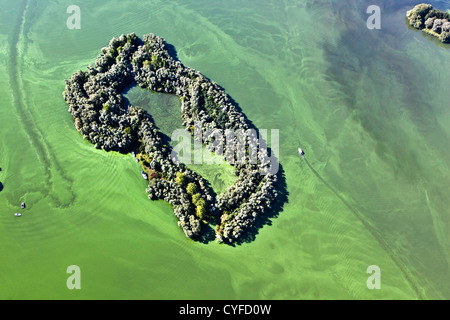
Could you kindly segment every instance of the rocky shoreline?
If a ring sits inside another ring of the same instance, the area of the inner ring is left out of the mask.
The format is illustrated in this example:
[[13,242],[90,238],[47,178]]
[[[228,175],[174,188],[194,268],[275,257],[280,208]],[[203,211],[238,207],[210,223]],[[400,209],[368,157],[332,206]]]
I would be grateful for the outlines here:
[[[240,164],[229,162],[234,166],[237,177],[236,183],[229,187],[224,193],[217,197],[210,189],[204,179],[181,163],[172,161],[170,148],[162,144],[162,136],[147,113],[143,109],[127,105],[122,94],[126,88],[134,85],[154,91],[178,96],[182,102],[182,122],[188,132],[194,134],[192,129],[195,123],[201,123],[201,128],[204,138],[212,130],[247,130],[251,128],[244,114],[238,110],[224,91],[217,84],[198,72],[185,66],[171,56],[164,39],[152,34],[144,36],[142,40],[133,33],[112,39],[92,66],[86,71],[78,71],[67,81],[63,95],[73,117],[76,129],[98,149],[128,153],[133,151],[146,161],[146,172],[150,174],[147,192],[150,200],[161,199],[170,203],[178,220],[178,224],[189,238],[198,239],[202,237],[204,230],[202,222],[212,222],[216,224],[215,236],[217,241],[231,243],[238,241],[249,228],[254,225],[259,217],[270,211],[277,198],[277,174],[271,172],[266,148],[258,149],[258,159],[256,163]],[[202,141],[207,147],[211,140],[203,138]],[[247,150],[248,154],[255,150]]]
[[450,43],[450,14],[438,10],[433,8],[431,4],[422,3],[422,4],[417,5],[412,9],[407,12],[406,16],[409,21],[410,25],[417,29],[422,30],[438,38],[441,42],[446,43]]

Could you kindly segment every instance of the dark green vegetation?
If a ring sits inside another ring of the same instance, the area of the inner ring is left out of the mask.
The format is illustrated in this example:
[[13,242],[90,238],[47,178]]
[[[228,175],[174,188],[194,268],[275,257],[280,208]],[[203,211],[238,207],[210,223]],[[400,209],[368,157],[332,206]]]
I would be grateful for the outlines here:
[[[226,160],[235,167],[236,183],[231,186],[222,194],[217,197],[204,179],[181,163],[172,160],[170,147],[164,144],[162,134],[156,127],[150,117],[143,109],[129,106],[122,95],[125,89],[136,84],[151,91],[174,94],[182,100],[182,119],[187,131],[193,133],[191,129],[195,123],[201,123],[201,128],[204,138],[209,130],[245,130],[253,129],[248,121],[219,86],[191,68],[187,68],[169,54],[164,40],[151,34],[140,39],[134,33],[113,38],[89,70],[76,72],[67,82],[64,96],[74,120],[76,129],[97,148],[109,151],[117,151],[122,153],[135,152],[150,182],[147,191],[149,199],[163,199],[171,204],[178,219],[178,223],[188,237],[196,239],[204,239],[204,226],[208,221],[216,225],[215,238],[221,242],[234,242],[240,239],[249,228],[255,225],[258,217],[271,210],[277,197],[276,187],[278,176],[270,171],[272,164],[268,157],[266,148],[258,148],[258,162],[253,164],[237,164],[235,156]],[[209,139],[202,139],[206,146],[214,142]],[[253,146],[258,146],[257,138],[253,137]],[[253,151],[247,148],[247,155]]]
[[441,42],[446,43],[450,43],[450,14],[438,10],[433,8],[431,4],[419,4],[412,9],[407,12],[407,17],[411,26],[415,27],[414,28],[422,30],[434,36],[438,37]]

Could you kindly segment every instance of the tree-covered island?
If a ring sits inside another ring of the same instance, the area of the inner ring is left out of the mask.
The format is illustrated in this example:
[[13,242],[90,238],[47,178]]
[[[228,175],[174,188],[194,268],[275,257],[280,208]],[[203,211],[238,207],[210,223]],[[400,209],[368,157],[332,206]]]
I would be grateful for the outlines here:
[[[258,152],[258,163],[233,164],[237,177],[236,182],[222,194],[216,197],[203,178],[181,163],[172,160],[170,149],[163,144],[162,135],[146,112],[141,108],[129,106],[122,94],[128,88],[134,85],[154,91],[178,96],[182,103],[182,122],[188,132],[193,134],[193,125],[200,122],[205,133],[209,130],[245,130],[250,128],[245,115],[237,109],[223,89],[200,73],[185,66],[170,54],[166,42],[160,37],[150,34],[141,39],[133,33],[112,39],[108,46],[104,48],[93,66],[89,66],[87,71],[78,71],[67,81],[63,95],[73,117],[76,129],[89,141],[99,149],[124,153],[135,152],[149,180],[147,192],[150,200],[161,199],[170,203],[178,220],[178,224],[183,230],[186,236],[195,239],[202,238],[204,223],[214,221],[216,225],[216,239],[220,242],[232,243],[238,240],[249,227],[253,226],[259,217],[270,211],[277,198],[277,174],[270,172],[267,149],[247,150],[247,152]],[[201,141],[208,147],[209,140]]]
[[446,43],[450,43],[450,14],[433,8],[431,4],[426,4],[422,3],[417,5],[412,9],[407,12],[406,16],[409,21],[410,25],[417,29],[422,30],[438,38],[441,42]]

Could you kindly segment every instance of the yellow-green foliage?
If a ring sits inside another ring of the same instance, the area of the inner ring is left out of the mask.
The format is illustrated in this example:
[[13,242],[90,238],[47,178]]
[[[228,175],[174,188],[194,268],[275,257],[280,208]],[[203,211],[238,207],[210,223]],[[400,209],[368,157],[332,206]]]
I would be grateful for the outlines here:
[[198,201],[201,199],[201,195],[199,193],[195,193],[197,194],[192,195],[192,203],[195,205],[197,205]]
[[110,112],[111,108],[111,105],[109,103],[105,103],[104,105],[103,103],[103,110],[106,112]]
[[157,55],[153,55],[151,59],[151,64],[156,68],[160,68],[165,67],[166,63],[161,57]]
[[143,67],[147,67],[151,65],[151,62],[149,60],[145,60],[143,63]]
[[206,211],[206,203],[202,198],[197,201],[196,212],[197,217],[202,220],[205,219]]
[[187,186],[186,191],[188,194],[193,195],[197,193],[197,188],[196,184],[192,183],[189,183]]
[[178,172],[177,171],[176,176],[175,180],[176,182],[179,186],[183,186],[185,182],[185,176],[182,172]]

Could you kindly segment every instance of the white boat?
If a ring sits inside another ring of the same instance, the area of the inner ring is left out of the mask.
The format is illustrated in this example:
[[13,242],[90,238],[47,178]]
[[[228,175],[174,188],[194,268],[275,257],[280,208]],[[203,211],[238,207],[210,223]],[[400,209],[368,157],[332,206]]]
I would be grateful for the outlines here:
[[298,151],[301,156],[304,156],[305,154],[305,152],[300,148],[298,148]]

